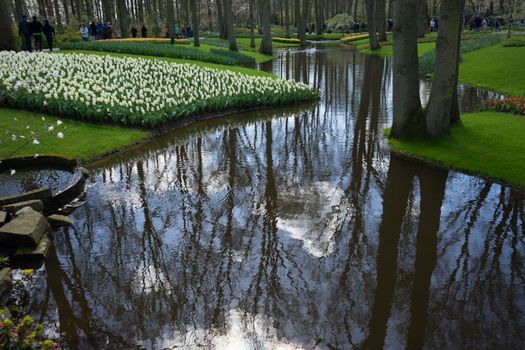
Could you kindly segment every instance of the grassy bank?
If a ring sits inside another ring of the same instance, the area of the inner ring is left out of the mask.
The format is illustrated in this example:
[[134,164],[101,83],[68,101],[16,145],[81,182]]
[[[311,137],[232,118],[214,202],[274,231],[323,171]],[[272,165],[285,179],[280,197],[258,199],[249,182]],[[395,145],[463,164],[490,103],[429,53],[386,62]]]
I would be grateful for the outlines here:
[[393,149],[405,154],[432,161],[437,162],[446,167],[465,171],[489,177],[525,188],[525,142],[522,141],[525,134],[525,117],[502,113],[491,112],[469,113],[462,116],[463,125],[454,127],[450,136],[444,139],[433,141],[403,141],[391,139],[390,144]]
[[[100,125],[68,120],[63,120],[63,139],[58,138],[55,133],[46,133],[38,139],[41,143],[37,145],[30,143],[15,155],[18,156],[28,156],[39,154],[54,155],[86,160],[103,155],[111,151],[134,143],[148,136],[148,132],[139,130]],[[0,129],[7,132],[11,135],[27,134],[26,126],[30,126],[31,130],[38,134],[47,130],[45,125],[57,125],[58,118],[51,116],[45,115],[45,121],[42,120],[43,114],[0,108]],[[21,137],[15,142],[10,141],[0,146],[0,158],[19,148],[25,141]]]
[[503,93],[512,96],[525,96],[525,81],[523,72],[523,68],[525,61],[525,47],[506,47],[499,44],[472,52],[467,53],[462,56],[463,59],[460,65],[460,71],[459,80],[464,83],[478,87],[485,88]]

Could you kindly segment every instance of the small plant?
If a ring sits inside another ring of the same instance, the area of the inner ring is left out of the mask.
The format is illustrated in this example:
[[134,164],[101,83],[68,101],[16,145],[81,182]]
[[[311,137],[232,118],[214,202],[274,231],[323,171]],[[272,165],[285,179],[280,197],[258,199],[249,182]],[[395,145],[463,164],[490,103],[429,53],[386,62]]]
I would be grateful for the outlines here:
[[519,115],[525,115],[525,97],[518,97],[514,98],[507,98],[500,100],[496,100],[494,99],[486,101],[482,106],[482,110],[487,110],[501,112],[511,113]]
[[17,350],[21,349],[28,350],[43,350],[60,349],[60,345],[52,340],[46,339],[43,335],[43,326],[40,324],[35,324],[33,320],[30,316],[24,316],[17,325],[10,318],[4,318],[3,311],[0,309],[0,319],[4,319],[0,321],[0,350]]

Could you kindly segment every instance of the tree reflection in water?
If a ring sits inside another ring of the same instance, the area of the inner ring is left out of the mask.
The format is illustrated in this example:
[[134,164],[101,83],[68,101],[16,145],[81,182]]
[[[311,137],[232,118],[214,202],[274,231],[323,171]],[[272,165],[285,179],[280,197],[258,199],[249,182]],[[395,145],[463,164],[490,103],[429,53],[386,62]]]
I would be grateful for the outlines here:
[[[391,157],[380,136],[390,119],[391,79],[389,61],[335,48],[327,50],[284,51],[271,67],[275,73],[305,81],[319,88],[322,96],[319,105],[257,112],[203,123],[173,133],[95,166],[86,204],[75,213],[75,227],[55,233],[55,249],[46,261],[47,282],[45,292],[38,295],[33,309],[41,321],[54,322],[71,349],[134,348],[312,348],[329,349],[360,348],[520,348],[525,340],[523,260],[524,194],[462,174],[431,169]],[[462,97],[470,102],[478,95],[468,90]]]

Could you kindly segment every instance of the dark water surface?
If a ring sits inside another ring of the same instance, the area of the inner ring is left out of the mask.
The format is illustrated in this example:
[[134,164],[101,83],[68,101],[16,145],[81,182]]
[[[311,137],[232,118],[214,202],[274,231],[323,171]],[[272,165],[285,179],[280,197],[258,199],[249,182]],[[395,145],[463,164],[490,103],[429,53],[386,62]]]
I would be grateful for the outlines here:
[[[423,167],[391,157],[381,131],[391,123],[391,69],[389,60],[363,56],[350,50],[334,48],[282,52],[280,57],[264,68],[284,77],[304,81],[321,90],[320,104],[238,115],[188,127],[95,166],[85,205],[74,213],[75,227],[55,233],[55,246],[45,264],[44,286],[33,306],[38,320],[49,322],[72,349],[208,349],[269,349],[434,348],[516,349],[525,347],[524,242],[524,194],[473,176]],[[462,110],[473,110],[488,93],[461,87]],[[428,95],[428,87],[422,82],[422,95]]]
[[28,169],[19,169],[13,175],[9,170],[1,171],[0,169],[0,196],[9,196],[16,195],[21,193],[35,190],[41,188],[49,188],[54,193],[58,192],[66,187],[70,182],[73,174],[65,170],[49,169],[42,169],[36,168],[32,169],[26,168]]

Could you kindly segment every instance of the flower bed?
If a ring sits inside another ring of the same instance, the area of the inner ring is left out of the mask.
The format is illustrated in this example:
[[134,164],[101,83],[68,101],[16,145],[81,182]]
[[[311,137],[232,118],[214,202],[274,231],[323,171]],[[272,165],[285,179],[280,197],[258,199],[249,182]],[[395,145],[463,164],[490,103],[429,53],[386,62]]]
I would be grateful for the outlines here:
[[366,39],[370,36],[369,35],[365,33],[366,34],[360,34],[343,37],[343,38],[339,40],[344,43],[348,43],[364,39]]
[[[172,39],[168,38],[124,38],[122,39],[110,39],[100,40],[97,42],[140,42],[161,43],[170,43]],[[192,42],[186,39],[174,39],[175,44],[188,45]]]
[[514,98],[506,98],[502,100],[489,100],[484,103],[482,107],[483,110],[490,110],[494,111],[511,113],[519,115],[525,115],[525,97],[516,97]]
[[142,55],[164,57],[180,59],[188,59],[213,63],[228,65],[236,65],[240,62],[231,56],[220,55],[186,46],[176,45],[161,44],[153,42],[112,42],[103,40],[92,42],[79,42],[67,43],[61,46],[61,50],[85,50],[122,53]]
[[138,126],[154,126],[170,120],[200,113],[220,111],[235,108],[245,108],[296,103],[318,98],[318,93],[304,84],[286,80],[252,76],[188,64],[177,64],[158,60],[77,54],[34,54],[7,52],[0,52],[0,95],[4,96],[4,104],[11,107],[36,110],[53,114],[89,121],[107,122]]
[[272,41],[279,43],[294,44],[299,45],[300,43],[300,39],[294,38],[289,38],[276,37],[272,38]]

